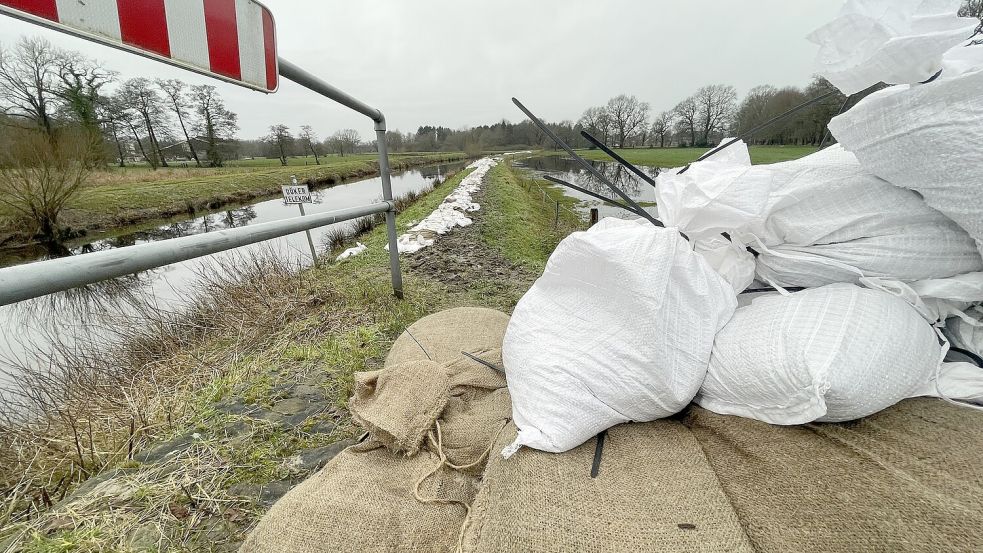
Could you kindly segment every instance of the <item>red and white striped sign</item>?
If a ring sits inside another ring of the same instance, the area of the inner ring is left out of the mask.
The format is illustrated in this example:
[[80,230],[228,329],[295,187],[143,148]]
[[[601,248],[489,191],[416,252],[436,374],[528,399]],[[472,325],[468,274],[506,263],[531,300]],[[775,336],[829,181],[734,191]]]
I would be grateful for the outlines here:
[[278,73],[274,19],[266,7],[253,0],[0,0],[0,12],[32,21],[87,38],[143,54],[255,89],[273,93],[278,88]]

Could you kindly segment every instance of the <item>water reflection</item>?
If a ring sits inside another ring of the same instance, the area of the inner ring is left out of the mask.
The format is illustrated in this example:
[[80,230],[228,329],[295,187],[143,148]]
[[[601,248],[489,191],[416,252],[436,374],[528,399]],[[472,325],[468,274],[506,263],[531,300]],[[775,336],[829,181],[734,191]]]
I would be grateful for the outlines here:
[[[612,199],[618,200],[617,196],[607,185],[584,169],[576,160],[560,156],[529,157],[516,164],[537,173],[547,174]],[[657,210],[654,206],[656,200],[655,189],[619,164],[612,162],[590,161],[588,162],[610,182],[619,188],[635,201],[641,204],[654,204],[645,206],[645,210],[657,215]],[[636,215],[604,203],[588,195],[563,187],[565,195],[581,200],[581,209],[598,208],[601,216],[634,217]],[[653,178],[657,175],[659,169],[640,167],[643,172]]]

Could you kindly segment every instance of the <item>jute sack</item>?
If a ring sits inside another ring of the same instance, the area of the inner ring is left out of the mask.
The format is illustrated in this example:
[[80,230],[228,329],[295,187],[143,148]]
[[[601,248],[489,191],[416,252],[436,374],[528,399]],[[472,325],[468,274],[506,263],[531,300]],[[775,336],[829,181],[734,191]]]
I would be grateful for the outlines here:
[[[693,434],[676,421],[664,420],[611,427],[608,431],[597,478],[590,478],[595,439],[560,455],[524,448],[507,460],[495,454],[489,462],[465,529],[462,551],[469,553],[533,552],[623,552],[754,551]],[[497,452],[515,438],[516,429],[510,424],[493,449]]]
[[389,451],[376,442],[352,447],[339,454],[323,469],[286,494],[261,520],[239,550],[245,553],[370,552],[452,552],[467,511],[462,504],[471,503],[477,484],[474,478],[449,469],[442,469],[421,484],[419,494],[426,497],[442,497],[449,501],[441,503],[423,503],[414,498],[414,483],[430,472],[439,461],[437,454],[425,450],[411,458]]
[[[392,364],[417,360],[428,360],[440,363],[459,358],[462,351],[472,353],[477,350],[500,349],[505,331],[509,321],[509,316],[501,312],[487,308],[463,307],[450,309],[421,319],[409,327],[394,343],[385,361],[387,367]],[[501,359],[491,361],[501,367]]]
[[889,552],[946,551],[980,551],[983,522],[983,413],[953,406],[937,399],[909,399],[877,414],[851,423],[776,426],[749,419],[715,414],[693,406],[682,420],[694,433],[753,544],[757,551]]
[[413,455],[417,453],[427,434],[446,406],[450,393],[450,382],[446,371],[438,364],[428,361],[413,361],[391,365],[384,370],[356,373],[354,394],[348,404],[356,423],[371,433],[373,438],[393,451]]
[[[434,333],[423,332],[428,355],[445,360],[439,364],[423,359],[404,361],[396,357],[383,370],[356,374],[356,394],[348,404],[355,420],[365,422],[370,439],[341,453],[323,469],[279,500],[243,544],[242,552],[375,551],[441,552],[454,550],[492,445],[510,418],[511,410],[504,374],[458,353],[470,350],[478,358],[501,364],[501,319],[507,315],[483,309],[469,317],[466,309],[446,317],[439,313],[416,323]],[[455,358],[451,344],[434,348],[443,320],[447,329],[479,340],[462,343]],[[478,342],[495,346],[483,349],[475,346]],[[498,343],[487,337],[499,334]],[[408,347],[409,358],[417,353]]]

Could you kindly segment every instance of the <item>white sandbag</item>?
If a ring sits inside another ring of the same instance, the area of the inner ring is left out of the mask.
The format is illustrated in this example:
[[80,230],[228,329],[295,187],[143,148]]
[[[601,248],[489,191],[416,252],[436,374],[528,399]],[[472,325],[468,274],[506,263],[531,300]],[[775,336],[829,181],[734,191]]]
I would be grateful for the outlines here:
[[970,351],[983,357],[983,307],[977,306],[966,311],[968,319],[960,317],[952,317],[947,320],[943,333],[953,346]]
[[902,299],[911,305],[931,324],[942,323],[951,317],[958,317],[975,324],[973,317],[965,312],[975,303],[983,301],[983,272],[973,272],[942,279],[931,279],[907,283],[881,278],[865,277],[860,280],[864,286],[890,293]]
[[586,232],[576,232],[562,241],[551,256],[544,273],[516,305],[503,342],[503,358],[518,436],[503,453],[507,458],[523,445],[548,452],[562,452],[574,448],[610,426],[630,421],[649,421],[672,415],[685,407],[697,392],[705,375],[714,336],[736,310],[735,292],[674,229],[657,228],[644,221],[628,221],[606,218]]
[[[727,255],[750,259],[750,255],[739,251],[745,244],[758,251],[757,274],[764,280],[783,286],[815,287],[836,282],[857,282],[859,274],[910,281],[946,277],[983,269],[983,262],[972,239],[947,217],[927,206],[917,193],[894,186],[864,170],[854,155],[837,145],[798,160],[750,167],[734,155],[735,162],[719,161],[713,166],[696,163],[685,173],[665,172],[658,177],[659,216],[668,225],[676,225],[698,244],[725,231],[741,246]],[[728,147],[746,151],[744,143]]]
[[[662,170],[656,178],[656,194],[659,219],[668,227],[676,227],[684,231],[691,239],[712,238],[723,232],[747,224],[748,220],[759,215],[767,201],[768,191],[740,186],[739,177],[752,167],[748,147],[742,140],[718,152],[705,160],[693,163],[685,173],[680,174],[681,168]],[[729,142],[729,138],[721,143]]]
[[846,94],[854,94],[878,83],[905,84],[922,82],[933,76],[941,67],[942,56],[946,51],[967,39],[979,24],[976,19],[956,17],[963,0],[848,0],[836,19],[809,35],[808,39],[821,47],[816,60],[819,73]]
[[750,306],[738,308],[731,320],[716,336],[706,380],[695,400],[701,406],[717,413],[742,416],[776,424],[790,425],[817,421],[834,422],[851,420],[872,414],[917,393],[933,377],[942,359],[942,347],[933,328],[904,301],[892,295],[847,284],[835,284],[787,295],[758,297]]
[[962,402],[970,407],[974,405],[983,406],[983,369],[974,364],[965,362],[942,363],[937,378],[934,378],[913,393],[913,397],[931,397],[942,398],[952,401]]
[[733,240],[729,240],[721,235],[693,241],[693,250],[701,255],[715,271],[729,283],[737,294],[749,287],[754,282],[756,267],[754,259],[749,253],[744,245]]
[[980,252],[983,252],[983,147],[983,62],[970,71],[974,56],[982,47],[960,49],[959,65],[954,62],[952,71],[944,71],[939,79],[924,85],[891,87],[868,96],[851,109],[833,119],[829,125],[831,132],[845,148],[856,154],[865,169],[897,186],[915,190],[923,196],[926,203],[955,221],[975,239]]

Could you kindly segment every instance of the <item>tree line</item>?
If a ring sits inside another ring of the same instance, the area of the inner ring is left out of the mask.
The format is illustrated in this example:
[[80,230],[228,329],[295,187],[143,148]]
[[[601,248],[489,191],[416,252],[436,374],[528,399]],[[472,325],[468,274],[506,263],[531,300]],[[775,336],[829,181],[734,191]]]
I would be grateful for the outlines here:
[[610,99],[606,105],[586,108],[577,125],[611,146],[618,147],[704,147],[716,144],[725,136],[738,136],[800,104],[829,92],[833,95],[756,134],[748,141],[757,144],[817,144],[822,141],[828,122],[840,109],[845,99],[827,80],[817,76],[804,88],[790,86],[779,88],[769,85],[755,87],[739,102],[736,89],[731,85],[717,84],[703,86],[670,109],[659,112],[650,118],[650,105],[633,96],[623,94]]
[[221,166],[230,155],[237,127],[237,115],[227,108],[216,87],[208,85],[189,85],[177,79],[151,79],[139,77],[118,81],[118,75],[79,53],[56,48],[43,38],[25,37],[9,48],[0,47],[0,87],[8,92],[0,100],[8,132],[36,131],[54,139],[59,132],[102,139],[94,159],[105,162],[109,156],[121,167],[131,160],[142,160],[153,168],[166,167],[169,159],[186,159],[200,166]]

